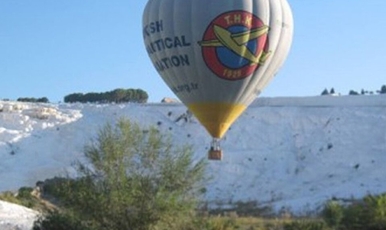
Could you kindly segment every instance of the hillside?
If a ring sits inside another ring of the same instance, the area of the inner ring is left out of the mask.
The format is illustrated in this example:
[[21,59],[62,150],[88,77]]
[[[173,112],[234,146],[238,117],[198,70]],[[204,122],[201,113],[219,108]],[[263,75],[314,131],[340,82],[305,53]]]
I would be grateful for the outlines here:
[[[223,161],[209,161],[208,173],[214,178],[208,185],[205,198],[212,207],[227,207],[239,201],[256,201],[260,204],[274,207],[277,211],[283,209],[298,213],[302,213],[317,210],[327,199],[360,197],[369,193],[378,194],[386,191],[386,186],[384,182],[386,154],[386,96],[346,96],[338,97],[326,96],[295,98],[260,98],[232,125],[221,144],[225,154]],[[103,104],[99,105],[77,104],[40,104],[0,101],[0,191],[15,190],[22,186],[34,186],[37,181],[71,172],[71,163],[77,159],[82,159],[82,149],[95,135],[97,130],[107,122],[112,122],[121,117],[126,117],[145,126],[154,125],[173,136],[175,143],[193,145],[197,158],[205,157],[211,138],[195,119],[175,121],[187,111],[182,104],[174,103],[166,104]]]

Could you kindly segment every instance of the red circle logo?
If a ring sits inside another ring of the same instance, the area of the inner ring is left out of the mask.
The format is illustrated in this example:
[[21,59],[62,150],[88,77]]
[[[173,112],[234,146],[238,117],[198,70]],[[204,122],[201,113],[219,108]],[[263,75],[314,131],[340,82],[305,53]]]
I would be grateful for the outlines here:
[[251,13],[244,11],[231,11],[222,14],[215,18],[206,29],[202,41],[198,42],[202,49],[202,54],[205,62],[209,69],[217,76],[222,79],[229,80],[240,80],[249,76],[257,70],[266,60],[270,56],[268,41],[268,33],[269,27],[264,24],[261,19]]

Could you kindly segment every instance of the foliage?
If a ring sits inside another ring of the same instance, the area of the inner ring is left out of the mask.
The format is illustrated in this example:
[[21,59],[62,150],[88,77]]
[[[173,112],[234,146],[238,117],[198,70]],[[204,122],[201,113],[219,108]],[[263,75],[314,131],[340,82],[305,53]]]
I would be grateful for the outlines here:
[[21,187],[18,191],[17,197],[19,198],[30,199],[32,196],[32,194],[31,194],[33,190],[33,188],[29,187]]
[[49,101],[47,97],[38,98],[30,97],[20,97],[22,98],[18,98],[17,101],[22,102],[36,102],[45,103],[49,103]]
[[[372,91],[366,90],[365,89],[361,89],[360,93],[354,90],[350,90],[348,94],[349,95],[371,95],[376,94]],[[333,88],[331,88],[329,92],[327,88],[326,88],[322,91],[321,95],[331,95],[335,94],[335,89]],[[376,93],[381,94],[386,94],[386,85],[382,85],[380,89],[381,90],[376,90]]]
[[35,222],[32,230],[86,230],[92,230],[92,228],[90,227],[85,226],[76,216],[65,213],[60,213],[56,211],[54,211],[45,217],[41,217],[36,221]]
[[4,192],[0,194],[0,200],[6,201],[12,203],[24,206],[29,208],[33,208],[39,210],[45,209],[43,208],[38,198],[32,195],[33,188],[29,187],[21,187],[18,191],[17,193],[9,192],[11,191]]
[[336,201],[330,201],[328,202],[327,202],[322,212],[322,215],[324,220],[327,224],[330,227],[335,228],[339,226],[342,220],[343,216],[343,207]]
[[326,87],[322,92],[321,95],[328,95],[329,93]]
[[380,194],[382,195],[374,196],[370,195],[364,198],[364,201],[368,208],[367,208],[371,214],[371,220],[374,226],[376,228],[375,226],[379,226],[377,227],[384,229],[386,228],[386,194]]
[[325,221],[330,227],[334,227],[334,229],[351,230],[379,230],[386,229],[386,194],[382,194],[376,196],[370,195],[366,196],[362,199],[354,202],[346,206],[340,205],[336,202],[329,202],[325,207],[322,213]]
[[329,229],[326,225],[326,223],[322,221],[312,220],[297,220],[299,221],[294,221],[290,223],[285,223],[283,229],[286,230],[329,230]]
[[[152,127],[145,132],[136,124],[121,118],[114,127],[109,123],[100,130],[95,141],[85,147],[85,156],[89,164],[79,162],[75,164],[79,176],[75,179],[67,178],[58,180],[56,186],[44,187],[44,191],[55,197],[64,208],[63,215],[79,217],[81,225],[87,224],[95,229],[156,229],[183,229],[187,226],[194,225],[195,212],[205,180],[204,172],[205,166],[205,160],[194,161],[191,146],[174,146],[171,139]],[[50,220],[53,215],[49,215],[46,220]]]
[[356,230],[367,229],[367,225],[371,219],[364,205],[360,202],[356,202],[344,208],[344,215],[340,227],[343,229],[349,229]]
[[199,229],[200,230],[260,230],[282,230],[285,223],[289,223],[291,220],[265,218],[253,217],[224,216],[216,215],[218,216],[209,216],[197,218],[194,227],[189,229],[195,230]]
[[114,89],[116,90],[101,93],[97,93],[93,92],[84,94],[82,93],[76,93],[70,94],[64,97],[64,102],[69,103],[79,102],[84,103],[91,102],[89,103],[102,102],[111,102],[120,103],[127,102],[146,103],[148,99],[148,94],[144,91],[140,89]]
[[326,88],[322,91],[321,96],[328,95],[334,95],[335,94],[335,90],[336,89],[332,88],[330,90],[329,92],[327,88]]
[[237,229],[238,227],[237,223],[235,218],[228,218],[212,217],[202,222],[206,224],[203,227],[202,225],[202,229],[213,230],[228,230]]
[[351,90],[349,91],[349,95],[359,95],[359,93],[357,91]]
[[360,229],[377,230],[386,229],[386,194],[382,194],[377,196],[369,195],[363,198],[362,200],[351,205],[346,208],[345,209],[344,217],[342,221],[342,225],[346,227],[346,229]]
[[32,193],[33,189],[29,187],[21,187],[18,191],[16,198],[20,201],[20,204],[29,208],[32,208],[38,206],[39,201],[38,200],[36,197],[32,196]]
[[222,214],[228,215],[234,213],[238,216],[253,217],[257,217],[272,216],[273,212],[273,211],[270,206],[262,205],[260,204],[256,201],[239,201],[234,203],[233,207],[227,208],[223,208],[213,209],[209,210],[209,214],[214,215],[224,215]]
[[9,191],[7,191],[0,194],[0,200],[6,201],[11,203],[20,204],[21,204],[21,203],[15,194]]
[[382,85],[380,92],[380,94],[386,94],[386,85]]

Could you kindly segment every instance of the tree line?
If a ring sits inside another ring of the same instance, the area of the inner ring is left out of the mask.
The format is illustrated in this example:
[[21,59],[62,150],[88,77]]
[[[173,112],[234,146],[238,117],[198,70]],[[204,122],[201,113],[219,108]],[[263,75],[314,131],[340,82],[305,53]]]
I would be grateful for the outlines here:
[[82,93],[74,93],[64,96],[64,102],[69,103],[79,102],[84,103],[94,103],[98,102],[103,103],[123,103],[127,102],[142,103],[146,103],[148,99],[148,93],[140,89],[124,89],[120,88],[114,90],[100,93],[92,92],[84,94]]
[[[376,94],[372,91],[370,91],[362,89],[360,92],[358,92],[354,90],[350,90],[348,94],[349,95],[366,95],[370,94],[371,95]],[[322,91],[321,95],[332,95],[336,94],[334,88],[331,88],[330,91],[326,88]],[[382,85],[381,89],[376,91],[376,93],[381,94],[386,94],[386,85]]]
[[17,101],[22,102],[34,102],[45,103],[49,103],[49,99],[46,97],[39,98],[29,97],[21,97],[17,99]]

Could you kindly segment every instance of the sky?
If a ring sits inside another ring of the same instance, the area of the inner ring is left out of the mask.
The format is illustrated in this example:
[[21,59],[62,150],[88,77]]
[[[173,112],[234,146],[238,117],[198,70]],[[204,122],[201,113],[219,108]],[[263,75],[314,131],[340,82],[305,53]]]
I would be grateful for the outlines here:
[[[52,102],[63,101],[64,96],[73,93],[104,92],[119,88],[140,88],[149,93],[149,102],[158,102],[165,97],[176,97],[161,79],[152,64],[145,50],[142,33],[142,14],[147,1],[108,0],[54,0],[19,1],[11,0],[0,0],[0,99],[8,99],[15,100],[20,97],[46,97]],[[386,1],[382,0],[348,0],[323,1],[289,0],[294,15],[294,35],[293,44],[286,62],[277,75],[266,88],[260,96],[265,97],[309,96],[321,95],[322,90],[334,88],[336,92],[346,96],[350,90],[361,91],[361,89],[372,91],[379,90],[386,82],[385,76],[386,64],[386,33],[385,29],[386,21]]]

